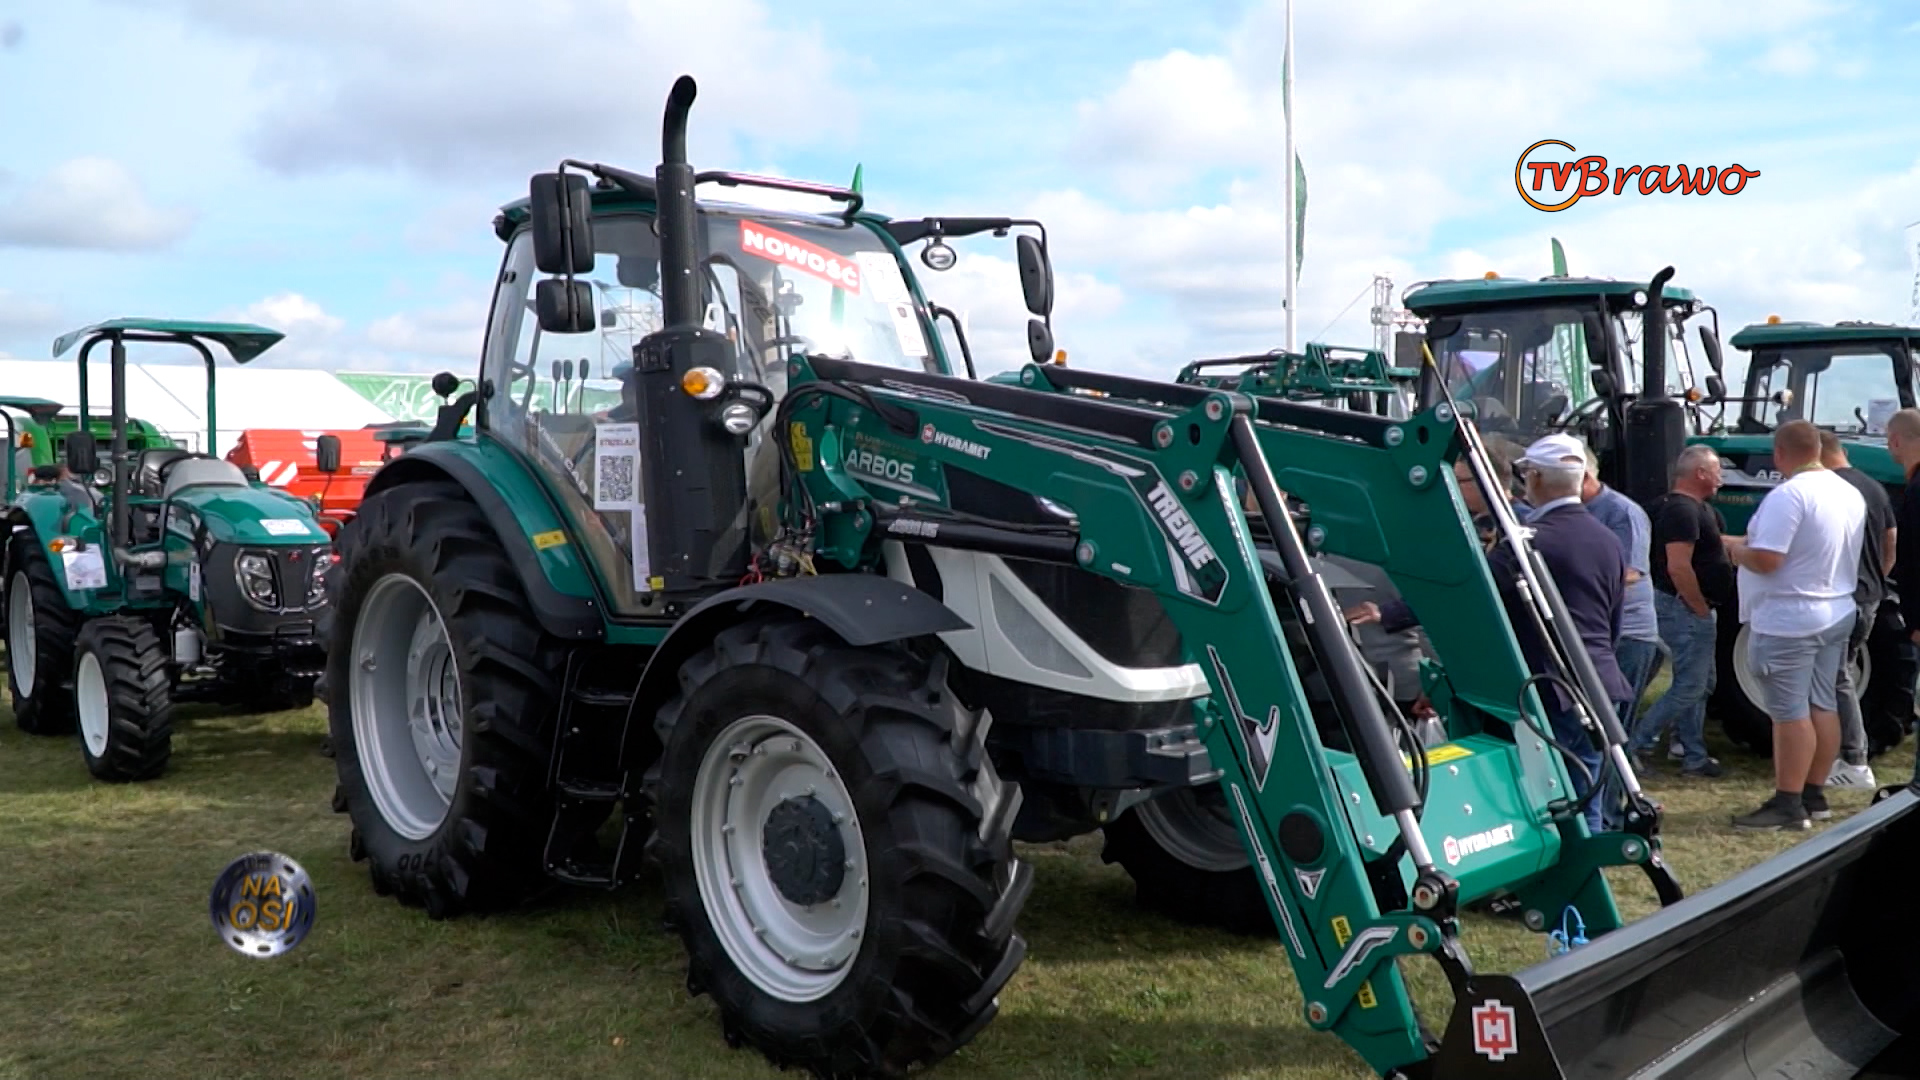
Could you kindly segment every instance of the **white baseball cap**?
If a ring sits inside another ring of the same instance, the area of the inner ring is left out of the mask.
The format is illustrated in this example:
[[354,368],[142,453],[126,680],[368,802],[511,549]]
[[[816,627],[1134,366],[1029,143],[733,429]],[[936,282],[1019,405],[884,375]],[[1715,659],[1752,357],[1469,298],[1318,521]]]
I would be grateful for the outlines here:
[[1585,469],[1587,462],[1586,451],[1582,442],[1574,436],[1562,433],[1545,436],[1531,444],[1517,465],[1523,468],[1540,468],[1560,470]]

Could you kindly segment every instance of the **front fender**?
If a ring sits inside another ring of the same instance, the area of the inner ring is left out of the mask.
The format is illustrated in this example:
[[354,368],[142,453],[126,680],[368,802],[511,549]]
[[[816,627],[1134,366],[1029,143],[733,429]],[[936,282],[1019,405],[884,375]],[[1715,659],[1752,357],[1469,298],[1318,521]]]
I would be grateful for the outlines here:
[[[76,536],[90,544],[100,544],[104,537],[101,523],[88,514],[77,513],[61,527],[69,509],[66,499],[58,493],[42,489],[25,493],[5,511],[6,535],[0,551],[0,582],[11,578],[12,539],[17,535],[28,535],[24,530],[31,530],[32,541],[55,569],[53,576],[69,605],[76,610],[83,610],[92,599],[93,590],[75,591],[68,588],[62,560],[48,551],[47,545],[56,535]],[[113,567],[108,559],[109,582],[112,583]]]
[[[727,627],[772,609],[821,620],[851,646],[862,647],[970,628],[970,624],[929,594],[888,577],[860,572],[773,580],[729,589],[700,602],[681,619],[651,655],[633,697],[636,708],[657,706],[677,693],[679,668]],[[638,720],[650,731],[651,721],[630,715],[629,728]]]
[[535,617],[547,632],[562,640],[574,642],[603,640],[606,628],[582,548],[572,541],[571,530],[542,488],[516,457],[490,442],[459,439],[423,443],[380,468],[369,481],[362,500],[401,484],[442,479],[459,484],[480,508],[498,536],[528,596]]

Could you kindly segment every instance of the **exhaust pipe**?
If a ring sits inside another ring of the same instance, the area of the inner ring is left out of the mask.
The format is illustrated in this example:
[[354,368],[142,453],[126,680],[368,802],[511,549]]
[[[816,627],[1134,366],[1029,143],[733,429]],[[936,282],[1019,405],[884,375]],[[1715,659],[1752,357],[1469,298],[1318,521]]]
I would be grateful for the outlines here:
[[662,159],[655,171],[657,210],[661,247],[663,316],[666,327],[696,327],[701,323],[702,307],[699,302],[695,197],[695,172],[687,160],[686,135],[690,110],[698,90],[691,76],[679,76],[670,92],[663,123]]
[[1474,975],[1460,994],[1429,1076],[1458,1080],[1858,1080],[1920,1076],[1920,937],[1906,921],[1912,866],[1920,848],[1920,795],[1910,786],[1740,875],[1514,976]]
[[1644,505],[1663,494],[1671,482],[1671,470],[1686,442],[1685,412],[1679,401],[1666,394],[1667,321],[1664,306],[1664,287],[1675,271],[1670,265],[1656,274],[1649,285],[1644,321],[1642,386],[1637,397],[1622,410],[1622,436],[1618,442],[1622,468],[1618,472],[1625,494]]
[[1644,314],[1642,387],[1639,397],[1643,402],[1665,398],[1665,384],[1667,337],[1667,320],[1664,308],[1664,287],[1674,274],[1674,267],[1668,266],[1657,273],[1649,283],[1647,305]]

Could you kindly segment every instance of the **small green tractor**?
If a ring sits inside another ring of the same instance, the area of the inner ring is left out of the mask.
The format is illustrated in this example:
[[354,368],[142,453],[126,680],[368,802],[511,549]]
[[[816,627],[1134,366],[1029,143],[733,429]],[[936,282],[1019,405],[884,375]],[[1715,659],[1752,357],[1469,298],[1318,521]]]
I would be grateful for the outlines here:
[[[150,437],[137,449],[125,407],[128,344],[171,344],[195,349],[207,364],[209,440],[215,439],[213,343],[244,364],[282,339],[275,331],[253,325],[117,318],[56,339],[56,358],[81,342],[79,423],[62,439],[63,462],[37,465],[33,479],[4,510],[10,533],[0,565],[9,681],[17,726],[32,734],[65,734],[78,728],[85,763],[95,777],[114,782],[159,777],[170,757],[173,705],[184,700],[236,704],[260,711],[308,705],[325,655],[314,621],[326,604],[324,572],[333,554],[311,503],[250,480],[233,464]],[[110,451],[103,465],[88,408],[88,359],[104,343],[111,358]],[[319,450],[322,469],[338,469],[337,438]]]
[[[1906,790],[1733,883],[1686,899],[1660,856],[1660,810],[1640,792],[1597,675],[1523,529],[1505,513],[1502,536],[1519,576],[1496,582],[1466,511],[1453,462],[1493,487],[1485,447],[1451,401],[1402,419],[1290,401],[1246,387],[1146,381],[1050,365],[1053,278],[1043,230],[1015,239],[1033,360],[1009,383],[954,375],[904,246],[937,271],[953,264],[945,238],[1039,225],[1006,218],[886,219],[848,189],[692,169],[684,152],[694,81],[682,77],[668,96],[661,162],[651,175],[568,159],[495,220],[505,248],[477,379],[442,409],[431,435],[375,474],[329,572],[329,725],[352,858],[368,862],[372,888],[440,917],[515,904],[552,881],[611,889],[656,871],[688,959],[688,989],[714,998],[727,1040],[822,1076],[893,1076],[946,1057],[986,1028],[1027,949],[1015,926],[1033,879],[1014,842],[1134,825],[1132,874],[1176,876],[1204,907],[1258,898],[1304,991],[1306,1023],[1341,1038],[1384,1077],[1573,1077],[1657,1076],[1679,1040],[1702,1077],[1740,1065],[1763,1030],[1784,1061],[1822,1037],[1851,1061],[1882,1053],[1914,1018],[1916,988],[1885,976],[1920,953],[1861,917],[1915,850],[1920,796]],[[1321,550],[1379,565],[1418,612],[1444,664],[1426,686],[1448,737],[1418,740],[1369,676],[1315,557]],[[1476,972],[1460,940],[1459,906],[1497,895],[1542,933],[1576,910],[1597,941],[1514,976]],[[1590,833],[1563,748],[1547,733],[1538,688],[1548,679],[1572,695],[1626,795],[1622,832]],[[616,342],[628,355],[618,413],[534,407],[545,370],[608,349],[609,315],[655,305],[660,317]],[[1398,965],[1424,955],[1438,961],[1456,997],[1440,1038],[1419,1021]],[[705,185],[805,191],[841,205],[832,214],[762,210],[694,197]],[[1644,870],[1666,909],[1624,927],[1604,871],[1610,865]],[[1524,627],[1549,644],[1555,671],[1530,675],[1517,642]]]

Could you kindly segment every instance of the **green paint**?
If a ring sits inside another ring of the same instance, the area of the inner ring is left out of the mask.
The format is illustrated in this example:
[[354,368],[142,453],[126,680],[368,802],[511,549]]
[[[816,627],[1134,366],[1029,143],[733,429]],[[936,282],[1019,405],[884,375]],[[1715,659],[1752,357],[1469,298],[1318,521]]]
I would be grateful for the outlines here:
[[[1591,302],[1595,296],[1605,297],[1612,310],[1627,308],[1634,293],[1645,291],[1645,282],[1568,277],[1533,280],[1514,278],[1455,279],[1426,283],[1410,291],[1405,298],[1405,308],[1422,317],[1510,302],[1531,301]],[[1691,303],[1695,298],[1691,291],[1669,284],[1663,288],[1663,299],[1670,304]]]

